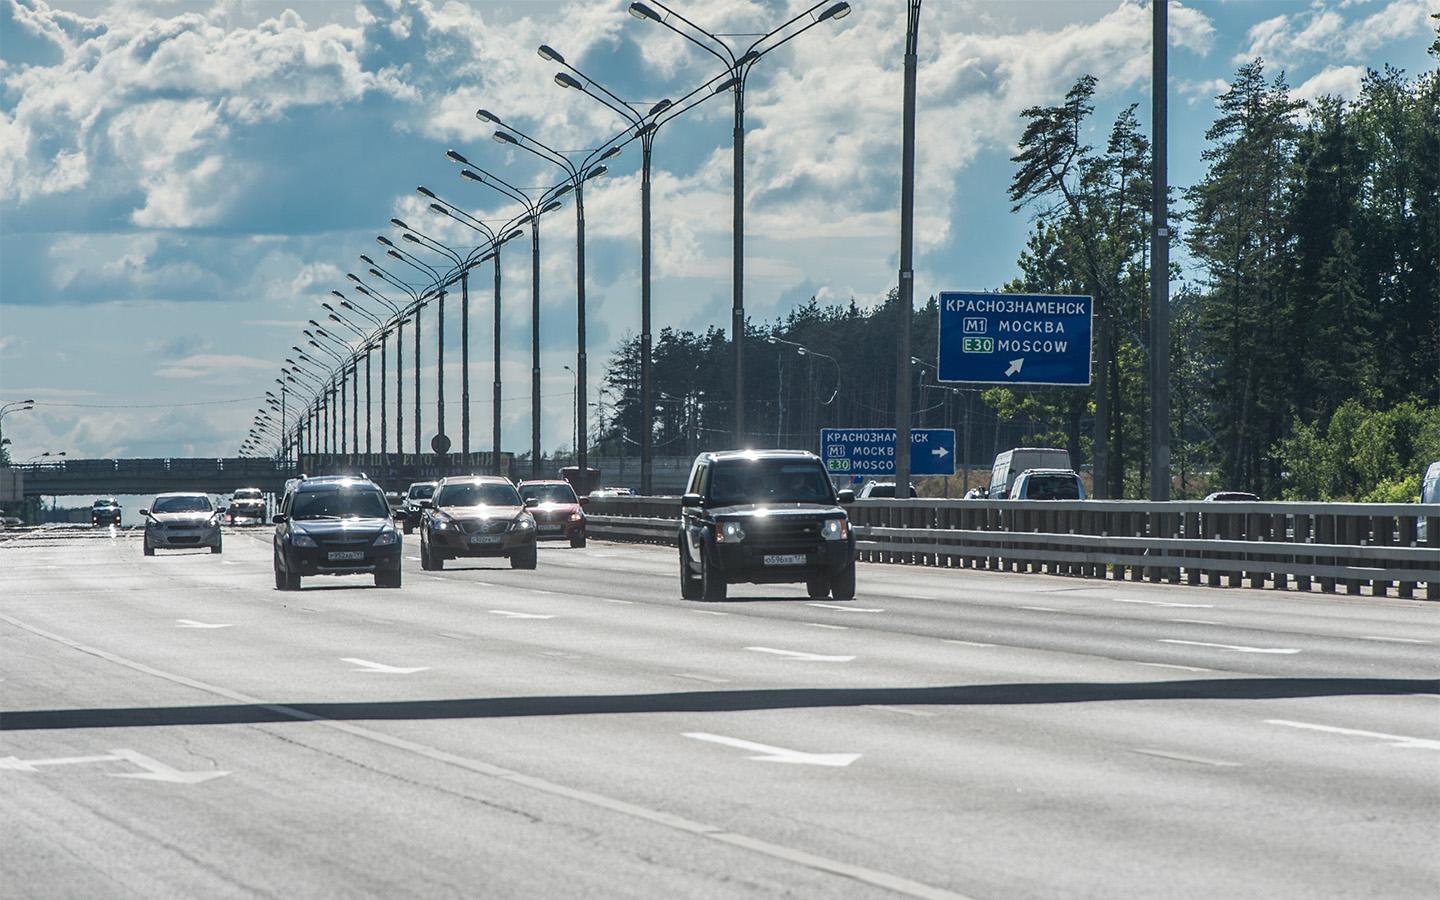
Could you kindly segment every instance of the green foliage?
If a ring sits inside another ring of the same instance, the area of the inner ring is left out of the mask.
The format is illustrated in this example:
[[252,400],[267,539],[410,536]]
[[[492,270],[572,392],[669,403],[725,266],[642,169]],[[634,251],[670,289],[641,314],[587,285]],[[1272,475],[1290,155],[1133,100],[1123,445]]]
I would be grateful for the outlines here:
[[1440,417],[1436,410],[1408,400],[1388,409],[1372,410],[1355,398],[1343,402],[1325,425],[1295,421],[1292,434],[1278,443],[1276,454],[1290,474],[1283,496],[1293,500],[1325,500],[1382,502],[1413,502],[1418,497],[1420,480],[1427,465],[1440,458]]

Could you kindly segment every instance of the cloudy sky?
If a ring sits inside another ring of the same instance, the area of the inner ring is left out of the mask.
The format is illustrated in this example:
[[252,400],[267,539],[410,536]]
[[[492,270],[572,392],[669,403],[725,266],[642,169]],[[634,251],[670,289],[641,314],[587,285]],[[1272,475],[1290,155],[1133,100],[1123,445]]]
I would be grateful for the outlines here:
[[[394,215],[458,245],[467,235],[426,213],[413,188],[422,184],[485,220],[505,221],[517,208],[458,176],[447,147],[525,187],[553,184],[556,172],[497,142],[472,113],[482,105],[559,149],[593,148],[622,125],[612,111],[553,82],[556,66],[536,56],[542,42],[629,102],[681,96],[716,73],[713,60],[665,28],[627,16],[625,0],[0,0],[0,403],[33,396],[41,407],[5,419],[16,458],[63,450],[71,456],[231,455],[303,325],[358,264]],[[896,282],[903,2],[854,0],[852,16],[818,26],[759,63],[747,90],[747,307],[754,319],[773,319],[806,298],[872,303]],[[1128,0],[929,0],[921,20],[916,293],[994,288],[1013,276],[1029,217],[1010,213],[1005,194],[1021,108],[1057,102],[1081,73],[1099,77],[1096,144],[1119,109],[1133,102],[1149,122],[1149,6]],[[1171,4],[1171,182],[1194,182],[1214,99],[1239,63],[1260,55],[1304,97],[1354,94],[1366,67],[1424,68],[1439,0],[1195,0]],[[654,182],[656,327],[727,325],[730,299],[730,109],[723,96],[666,125],[657,139]],[[631,147],[586,194],[591,371],[597,384],[611,348],[638,327],[638,155]],[[545,447],[568,444],[574,337],[574,217],[568,206],[542,224]],[[517,242],[505,261],[503,407],[506,449],[528,448],[530,295],[528,242]],[[718,33],[764,32],[806,5],[792,0],[672,0],[691,19]],[[458,323],[450,321],[447,416],[459,422]],[[488,289],[473,309],[472,360],[489,359]],[[489,371],[472,371],[475,421],[489,423]],[[426,436],[433,432],[433,402],[424,411]],[[475,444],[488,443],[488,426],[476,425]]]

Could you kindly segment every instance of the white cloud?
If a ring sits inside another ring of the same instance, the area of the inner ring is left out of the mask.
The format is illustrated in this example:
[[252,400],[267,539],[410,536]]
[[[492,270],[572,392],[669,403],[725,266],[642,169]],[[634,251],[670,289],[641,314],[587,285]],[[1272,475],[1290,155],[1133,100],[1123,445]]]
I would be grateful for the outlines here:
[[1297,99],[1313,102],[1323,96],[1335,96],[1349,100],[1359,95],[1365,73],[1365,68],[1357,65],[1328,67],[1290,91],[1291,95]]
[[1440,0],[1391,0],[1384,8],[1358,21],[1336,11],[1357,5],[1344,2],[1334,8],[1320,3],[1303,12],[1276,16],[1253,25],[1247,34],[1248,48],[1234,56],[1234,62],[1243,62],[1260,56],[1283,67],[1307,58],[1323,56],[1332,59],[1360,60],[1365,54],[1389,42],[1427,33],[1430,27],[1428,16],[1440,11]]

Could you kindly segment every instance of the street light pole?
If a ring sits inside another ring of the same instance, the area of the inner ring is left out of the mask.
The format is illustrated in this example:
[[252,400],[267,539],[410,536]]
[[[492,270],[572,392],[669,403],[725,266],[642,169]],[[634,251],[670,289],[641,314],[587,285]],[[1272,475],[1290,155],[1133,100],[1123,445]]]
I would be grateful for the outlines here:
[[910,498],[911,402],[911,332],[914,296],[913,243],[916,92],[918,28],[922,0],[907,0],[908,10],[904,64],[900,260],[898,280],[896,397],[895,498]]
[[1170,360],[1168,184],[1167,160],[1168,38],[1167,2],[1154,0],[1152,30],[1152,162],[1151,310],[1150,362],[1151,366],[1151,501],[1167,501],[1170,496],[1170,420],[1169,364]]

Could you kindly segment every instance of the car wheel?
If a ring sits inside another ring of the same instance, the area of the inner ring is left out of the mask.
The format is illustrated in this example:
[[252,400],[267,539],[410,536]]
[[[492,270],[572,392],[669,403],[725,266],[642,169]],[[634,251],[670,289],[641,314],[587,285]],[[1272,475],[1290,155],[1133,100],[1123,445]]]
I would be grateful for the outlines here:
[[830,592],[833,599],[839,601],[848,601],[854,599],[856,591],[856,563],[852,560],[841,572],[830,579]]
[[153,556],[155,552],[154,548],[146,539],[143,543],[143,554],[146,556]]
[[276,590],[283,591],[288,589],[288,581],[285,574],[282,569],[277,554],[273,560],[274,581]]
[[420,560],[422,569],[428,571],[432,570],[433,566],[428,542],[422,533],[420,544]]
[[587,542],[587,538],[585,534],[582,533],[577,536],[572,536],[570,539],[570,546],[575,549],[584,548]]
[[812,599],[823,599],[829,597],[831,589],[830,579],[825,576],[818,576],[807,579],[806,584],[808,596]]
[[680,580],[682,600],[696,600],[701,598],[701,586],[700,579],[692,573],[687,548],[682,544],[679,550]]
[[532,545],[527,548],[517,549],[511,553],[510,557],[511,568],[515,569],[534,570],[537,565],[537,551],[536,546]]
[[398,568],[393,571],[376,571],[374,574],[374,582],[377,587],[388,588],[397,588],[401,587],[402,571]]
[[403,521],[402,525],[403,533],[408,535],[412,533],[413,527],[411,523],[407,520]]
[[210,549],[212,554],[222,554],[222,544],[217,541],[217,543],[211,546]]
[[721,601],[726,599],[727,593],[727,585],[722,572],[712,565],[708,551],[702,551],[701,558],[701,593],[704,600],[711,601]]

